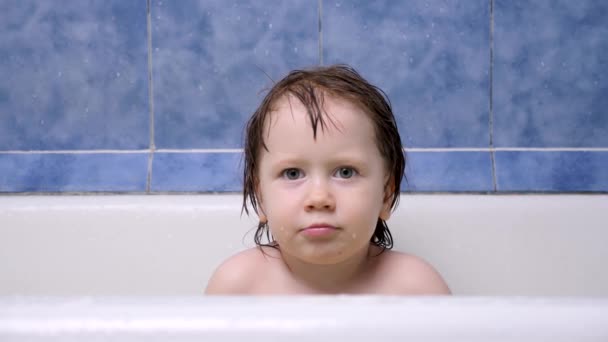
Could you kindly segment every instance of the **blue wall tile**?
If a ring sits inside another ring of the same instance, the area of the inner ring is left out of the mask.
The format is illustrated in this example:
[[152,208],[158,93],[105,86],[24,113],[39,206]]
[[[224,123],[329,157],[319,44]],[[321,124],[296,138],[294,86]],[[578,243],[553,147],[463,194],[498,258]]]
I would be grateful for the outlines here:
[[0,106],[0,150],[33,150],[119,148],[140,148],[148,146],[148,118],[146,36],[146,1],[99,0],[95,1],[67,0],[63,1],[6,0],[0,6]]
[[402,182],[402,191],[419,192],[488,192],[493,191],[492,168],[490,152],[406,152],[406,173],[407,181]]
[[497,187],[499,191],[516,191],[531,192],[535,191],[550,192],[608,192],[608,152],[524,152],[515,151],[511,152],[496,152],[496,169]]
[[151,190],[159,192],[181,191],[190,192],[206,192],[225,191],[235,192],[242,191],[242,174],[241,153],[156,153],[154,158]]
[[276,81],[291,69],[318,64],[318,16],[317,1],[302,0],[278,2],[240,1],[185,1],[154,1],[152,9],[154,84],[156,123],[156,146],[163,148],[233,148],[242,146],[242,131],[245,121],[253,112],[264,96],[260,92],[271,85],[269,77]]
[[0,154],[0,192],[31,192],[35,191],[44,192],[144,192],[146,188],[148,154],[144,153],[122,154],[85,154],[81,153],[67,154]]
[[405,1],[333,1],[323,1],[323,20],[324,64],[344,62],[355,66],[367,79],[387,92],[392,103],[401,130],[404,144],[408,147],[487,147],[489,143],[489,29],[490,25],[489,0],[465,1],[429,1],[425,0]]
[[[393,105],[405,147],[422,148],[408,153],[407,183],[403,182],[403,192],[484,192],[499,191],[546,192],[608,192],[607,180],[608,126],[608,59],[608,2],[589,0],[478,0],[344,1],[332,0],[314,1],[298,0],[268,3],[245,0],[122,1],[118,0],[0,0],[0,192],[146,191],[150,114],[155,116],[155,147],[166,150],[154,153],[151,192],[190,192],[241,191],[241,153],[226,153],[224,149],[242,147],[243,125],[265,95],[264,91],[291,69],[345,62],[354,66],[364,77],[387,92]],[[536,149],[496,152],[494,176],[489,148],[492,131],[494,147],[519,147]],[[11,151],[88,150],[81,153],[1,153]],[[448,149],[476,147],[475,153]],[[148,13],[152,22],[148,33]]]
[[495,146],[514,147],[608,147],[608,68],[608,2],[591,0],[572,1],[568,0],[549,0],[527,1],[495,0],[494,64],[495,68],[493,85],[494,101],[494,128]]

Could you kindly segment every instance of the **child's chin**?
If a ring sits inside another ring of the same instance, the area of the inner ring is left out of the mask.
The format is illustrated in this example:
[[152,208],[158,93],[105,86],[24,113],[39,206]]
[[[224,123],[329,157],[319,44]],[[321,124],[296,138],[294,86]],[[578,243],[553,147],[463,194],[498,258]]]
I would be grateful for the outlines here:
[[301,258],[304,261],[310,264],[321,265],[331,265],[338,264],[347,260],[351,257],[353,253],[346,253],[342,251],[334,249],[332,250],[327,250],[325,251],[317,250],[311,253],[302,253]]

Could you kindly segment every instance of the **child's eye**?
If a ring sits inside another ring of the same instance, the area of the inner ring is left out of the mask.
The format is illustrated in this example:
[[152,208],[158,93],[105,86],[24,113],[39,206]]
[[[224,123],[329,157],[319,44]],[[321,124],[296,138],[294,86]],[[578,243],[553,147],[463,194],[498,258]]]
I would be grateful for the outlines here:
[[352,177],[356,174],[356,170],[350,167],[340,167],[336,172],[336,176],[338,177],[347,179]]
[[294,168],[289,168],[282,171],[282,176],[290,180],[294,180],[302,177],[302,173],[301,170]]

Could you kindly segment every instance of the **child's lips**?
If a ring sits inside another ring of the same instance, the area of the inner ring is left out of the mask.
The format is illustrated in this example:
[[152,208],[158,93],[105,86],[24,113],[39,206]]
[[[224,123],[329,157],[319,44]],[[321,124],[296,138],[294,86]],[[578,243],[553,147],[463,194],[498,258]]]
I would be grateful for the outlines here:
[[314,224],[302,229],[301,232],[303,234],[310,237],[322,237],[330,235],[337,231],[339,228],[336,227],[328,224]]

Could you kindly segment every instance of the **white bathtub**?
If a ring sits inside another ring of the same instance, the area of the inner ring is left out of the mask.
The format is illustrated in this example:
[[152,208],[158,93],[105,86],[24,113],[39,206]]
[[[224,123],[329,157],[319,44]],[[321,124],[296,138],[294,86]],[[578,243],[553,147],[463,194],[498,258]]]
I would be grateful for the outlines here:
[[[0,295],[200,295],[212,271],[224,258],[239,250],[252,246],[252,229],[256,223],[255,218],[240,217],[240,195],[131,195],[109,196],[0,196]],[[455,295],[608,296],[608,195],[403,195],[398,209],[389,222],[395,241],[395,248],[422,256],[433,264],[445,278]]]
[[601,299],[556,297],[548,298],[408,297],[303,296],[299,297],[225,297],[193,297],[150,298],[20,298],[0,299],[0,340],[13,342],[38,341],[80,342],[84,341],[151,342],[162,341],[231,342],[312,341],[325,342],[348,341],[361,342],[380,341],[521,342],[534,341],[567,342],[608,341],[608,298]]
[[200,295],[213,269],[230,254],[253,245],[251,232],[257,220],[240,216],[240,195],[165,195],[143,196],[125,195],[121,196],[0,196],[0,341],[73,341],[96,340],[131,341],[361,341],[379,340],[386,341],[608,341],[608,247],[608,195],[542,195],[526,196],[504,195],[403,195],[399,209],[389,223],[395,238],[396,249],[418,254],[431,262],[443,274],[456,297],[307,296],[294,298],[274,297],[207,297]]

